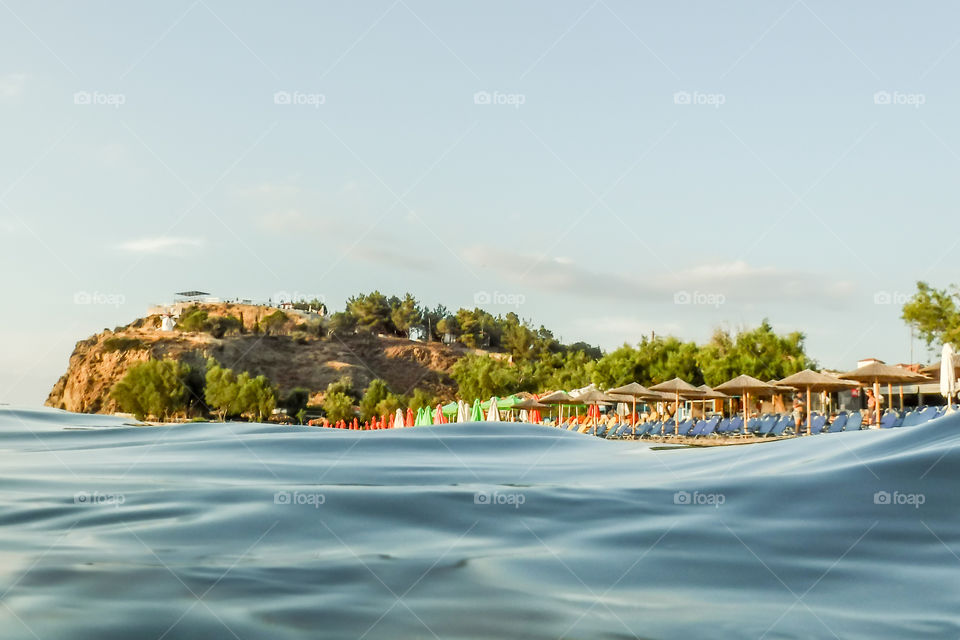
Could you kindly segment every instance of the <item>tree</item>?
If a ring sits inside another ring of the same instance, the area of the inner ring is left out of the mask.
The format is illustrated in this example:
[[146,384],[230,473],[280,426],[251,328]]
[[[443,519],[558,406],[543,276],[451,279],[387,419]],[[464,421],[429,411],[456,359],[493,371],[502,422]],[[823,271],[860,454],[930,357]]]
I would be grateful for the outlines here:
[[239,413],[237,398],[239,391],[237,377],[232,370],[220,366],[215,359],[209,358],[207,365],[206,381],[204,395],[207,406],[216,412],[220,421],[224,421],[227,416]]
[[309,401],[309,390],[302,387],[296,387],[288,392],[281,405],[286,411],[289,416],[295,416],[299,417],[301,412],[305,410]]
[[408,406],[415,412],[424,407],[431,408],[438,402],[436,396],[424,389],[416,388],[413,393],[409,401]]
[[242,322],[236,317],[229,314],[224,316],[215,316],[208,319],[205,328],[212,336],[219,339],[230,333],[240,333],[243,328]]
[[760,326],[752,330],[740,330],[735,337],[724,330],[718,329],[708,343],[701,348],[697,360],[703,371],[703,377],[707,384],[714,386],[741,374],[747,374],[764,381],[771,379],[780,379],[809,367],[815,367],[815,363],[806,356],[803,345],[804,337],[801,332],[792,332],[784,336],[776,334],[766,318]]
[[344,393],[339,391],[325,394],[322,406],[327,418],[333,422],[337,422],[341,420],[351,420],[354,416],[353,401],[351,397]]
[[407,335],[411,327],[417,326],[423,321],[423,313],[418,302],[410,293],[406,293],[403,299],[398,301],[391,311],[391,320],[393,325],[401,335]]
[[259,325],[263,332],[267,335],[277,335],[285,332],[289,329],[291,322],[286,313],[279,309],[260,320]]
[[387,399],[390,393],[386,383],[383,379],[375,378],[368,386],[359,404],[360,412],[360,416],[362,420],[369,420],[376,416],[381,414],[381,410],[380,403]]
[[520,381],[516,367],[502,360],[483,355],[475,355],[471,354],[459,359],[451,369],[451,375],[458,384],[460,397],[464,399],[488,398],[493,395],[500,396],[507,395],[518,389]]
[[910,326],[914,327],[929,346],[935,343],[941,344],[945,343],[960,344],[960,288],[954,285],[942,290],[935,289],[921,280],[917,285],[917,291],[902,309],[902,317]]
[[237,404],[240,414],[259,421],[271,415],[276,406],[276,393],[266,376],[261,375],[254,378],[245,372],[236,378],[239,388],[237,396]]
[[207,327],[208,312],[196,304],[182,310],[175,327],[181,331],[190,332],[196,332],[205,331]]
[[375,333],[388,331],[392,325],[390,318],[391,310],[389,300],[377,290],[369,294],[363,294],[347,299],[346,310],[356,321],[358,328]]
[[188,406],[189,394],[188,381],[191,371],[189,365],[168,359],[162,360],[150,360],[133,366],[111,391],[111,395],[123,411],[132,413],[139,421],[151,416],[164,420],[179,412],[185,412]]

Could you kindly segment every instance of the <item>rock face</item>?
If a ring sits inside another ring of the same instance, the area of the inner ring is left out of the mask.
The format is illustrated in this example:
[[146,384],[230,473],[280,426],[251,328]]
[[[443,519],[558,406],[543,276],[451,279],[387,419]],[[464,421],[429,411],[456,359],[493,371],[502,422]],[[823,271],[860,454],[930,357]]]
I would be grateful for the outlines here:
[[437,343],[419,343],[400,338],[366,335],[318,337],[310,315],[288,312],[289,323],[277,336],[254,332],[256,323],[277,310],[253,305],[203,305],[212,316],[228,314],[243,320],[244,333],[217,338],[205,332],[159,331],[160,316],[148,316],[114,331],[105,331],[77,343],[65,373],[55,384],[46,401],[46,405],[75,412],[110,413],[120,410],[109,392],[131,366],[149,359],[174,358],[202,371],[209,356],[237,372],[248,371],[253,375],[266,375],[284,393],[295,387],[306,387],[312,396],[324,390],[329,383],[344,375],[351,375],[355,388],[363,390],[373,378],[383,378],[394,392],[405,395],[417,387],[451,398],[457,387],[448,373],[458,358],[473,350]]

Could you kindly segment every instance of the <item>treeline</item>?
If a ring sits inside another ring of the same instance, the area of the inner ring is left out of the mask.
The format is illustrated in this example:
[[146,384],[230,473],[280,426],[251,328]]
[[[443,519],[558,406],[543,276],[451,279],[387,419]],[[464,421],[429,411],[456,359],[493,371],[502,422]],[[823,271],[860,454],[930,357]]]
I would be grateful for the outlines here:
[[[269,419],[277,407],[284,409],[287,415],[302,424],[307,418],[310,390],[300,387],[294,388],[283,397],[265,375],[254,376],[248,372],[236,373],[210,358],[203,376],[188,364],[170,359],[146,361],[133,366],[110,392],[122,411],[133,414],[139,420],[154,419],[163,421],[178,418],[214,416],[221,421],[240,418],[259,421]],[[355,387],[351,376],[344,376],[327,386],[320,406],[311,408],[332,422],[351,420],[356,417],[362,420],[394,415],[395,411],[434,406],[440,399],[424,389],[416,389],[409,395],[395,394],[383,379],[374,379],[362,392]]]
[[751,375],[761,380],[778,379],[816,365],[805,353],[803,333],[793,332],[783,336],[777,334],[765,319],[760,326],[751,330],[742,330],[734,335],[726,330],[718,329],[707,344],[701,345],[671,337],[644,338],[637,346],[625,345],[598,358],[591,358],[581,351],[514,358],[513,362],[480,355],[470,355],[458,360],[451,373],[458,385],[460,397],[466,400],[499,396],[519,391],[538,392],[548,390],[581,388],[593,382],[605,390],[635,381],[646,386],[679,377],[695,385],[706,384],[714,386],[741,374]]

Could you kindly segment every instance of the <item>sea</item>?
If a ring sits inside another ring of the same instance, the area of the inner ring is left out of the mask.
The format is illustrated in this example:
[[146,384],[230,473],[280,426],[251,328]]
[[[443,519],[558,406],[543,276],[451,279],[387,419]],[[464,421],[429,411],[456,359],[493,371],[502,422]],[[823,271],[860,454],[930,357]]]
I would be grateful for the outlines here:
[[0,638],[7,640],[211,639],[600,638],[960,638],[960,413],[909,428],[830,434],[739,446],[668,447],[645,441],[609,441],[531,424],[471,423],[368,432],[244,423],[199,423],[143,427],[123,418],[10,406],[0,407]]

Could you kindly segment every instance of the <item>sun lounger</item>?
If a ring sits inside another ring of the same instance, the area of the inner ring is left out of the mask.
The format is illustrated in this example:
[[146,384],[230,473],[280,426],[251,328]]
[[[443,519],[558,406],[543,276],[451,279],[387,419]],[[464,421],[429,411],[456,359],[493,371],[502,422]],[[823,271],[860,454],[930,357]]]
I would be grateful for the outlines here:
[[823,430],[826,423],[826,416],[817,414],[817,415],[812,416],[810,428],[810,433],[813,435],[821,434]]
[[899,416],[896,412],[890,411],[886,411],[881,417],[879,425],[879,428],[886,429],[893,428]]
[[849,419],[848,413],[841,412],[834,418],[833,422],[829,425],[828,430],[829,433],[837,433],[843,431]]
[[727,432],[730,435],[738,435],[743,433],[744,422],[742,416],[736,416],[732,418],[731,417],[730,426]]
[[705,437],[713,435],[716,431],[720,423],[720,416],[714,416],[706,421],[705,426],[699,431],[698,437]]
[[779,416],[773,415],[766,415],[760,419],[760,427],[754,432],[759,436],[766,436],[770,434],[773,429],[779,423]]
[[716,428],[715,433],[719,435],[724,435],[728,433],[732,428],[731,420],[729,418],[725,418],[720,420]]
[[795,428],[795,420],[791,414],[787,414],[779,418],[767,435],[774,437],[779,437],[783,435],[788,428]]
[[677,431],[678,435],[685,436],[689,435],[694,426],[694,422],[691,418],[680,422]]
[[849,417],[846,425],[843,431],[854,431],[861,430],[863,423],[863,418],[862,414],[858,412],[853,412]]

